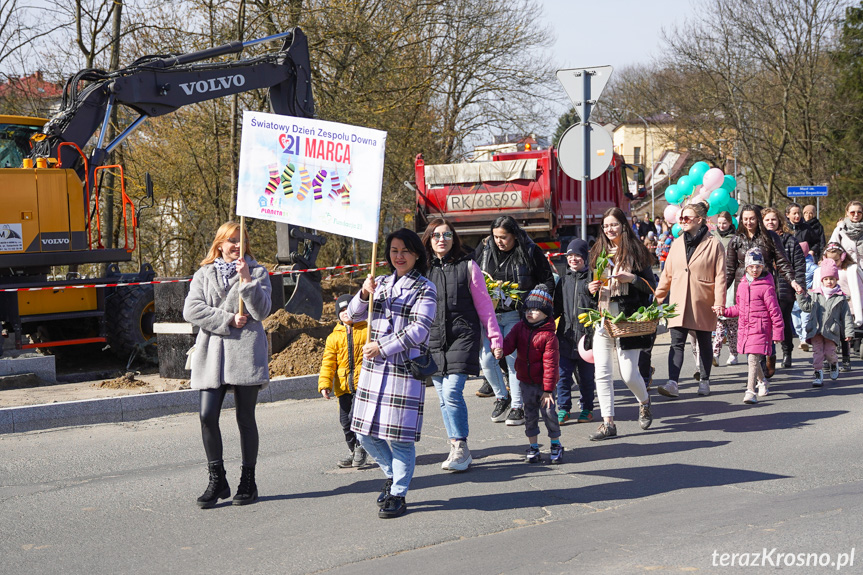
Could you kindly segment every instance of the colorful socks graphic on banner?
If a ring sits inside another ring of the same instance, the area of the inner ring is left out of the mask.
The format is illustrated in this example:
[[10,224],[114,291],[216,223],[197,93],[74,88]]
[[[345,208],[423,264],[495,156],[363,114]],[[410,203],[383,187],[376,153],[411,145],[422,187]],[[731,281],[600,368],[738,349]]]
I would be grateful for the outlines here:
[[300,181],[300,185],[297,191],[297,199],[301,201],[305,199],[311,189],[311,178],[308,172],[305,168],[300,168],[299,173]]
[[281,179],[283,191],[286,197],[289,197],[293,195],[293,191],[292,178],[296,168],[295,164],[293,162],[289,162],[285,167],[281,175]]
[[352,172],[350,172],[346,178],[344,185],[341,190],[342,204],[342,208],[348,208],[350,205],[350,193],[352,185],[351,180]]
[[341,184],[339,176],[337,171],[333,171],[330,182],[331,185],[330,190],[328,197],[331,201],[337,201],[340,194],[340,188]]
[[270,177],[269,182],[265,189],[265,193],[269,195],[273,195],[278,187],[280,180],[279,181],[278,164],[271,164],[268,166]]
[[321,169],[317,174],[314,179],[313,185],[314,197],[315,202],[320,202],[323,196],[322,185],[327,176],[327,170]]
[[[313,180],[305,166],[299,166],[290,160],[279,175],[277,171],[278,165],[269,165],[270,180],[266,188],[266,193],[272,196],[280,182],[285,196],[290,199],[296,192],[296,200],[303,201],[312,191],[314,195],[314,201],[319,202],[323,200],[326,187],[325,183],[329,183],[329,191],[327,197],[331,202],[338,202],[340,197],[342,207],[346,209],[350,206],[350,192],[352,187],[351,180],[352,172],[349,172],[343,182],[337,170],[319,169]],[[295,174],[299,177],[298,187],[294,187],[293,179]]]

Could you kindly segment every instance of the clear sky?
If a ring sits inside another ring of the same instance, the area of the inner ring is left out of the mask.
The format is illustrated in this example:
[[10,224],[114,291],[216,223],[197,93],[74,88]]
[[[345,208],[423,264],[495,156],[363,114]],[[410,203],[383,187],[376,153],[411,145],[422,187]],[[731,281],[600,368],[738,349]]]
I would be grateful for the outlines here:
[[648,61],[650,57],[658,54],[661,48],[661,29],[676,21],[680,24],[684,18],[703,8],[701,0],[662,0],[662,2],[646,0],[541,0],[545,20],[551,25],[557,36],[553,53],[562,67],[582,67],[604,65],[611,65],[617,68],[632,64]]
[[[539,0],[543,7],[543,18],[557,36],[553,49],[553,56],[559,68],[575,68],[610,65],[617,71],[628,65],[649,62],[651,58],[660,55],[662,48],[662,27],[668,29],[672,23],[682,24],[683,20],[704,9],[702,0]],[[549,124],[552,133],[558,122],[555,117]],[[560,113],[570,106],[560,105]]]

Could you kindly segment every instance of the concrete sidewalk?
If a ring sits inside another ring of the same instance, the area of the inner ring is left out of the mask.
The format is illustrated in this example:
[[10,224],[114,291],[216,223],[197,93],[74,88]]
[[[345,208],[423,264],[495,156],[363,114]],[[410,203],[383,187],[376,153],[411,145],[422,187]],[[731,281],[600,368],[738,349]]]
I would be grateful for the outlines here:
[[[200,405],[199,390],[180,390],[86,400],[4,408],[0,409],[0,434],[14,433],[68,426],[137,421],[178,413],[198,412]],[[317,397],[318,374],[286,378],[271,379],[270,385],[259,394],[258,403],[274,402],[289,399],[305,399]],[[225,399],[224,408],[234,408],[234,395],[229,393]]]

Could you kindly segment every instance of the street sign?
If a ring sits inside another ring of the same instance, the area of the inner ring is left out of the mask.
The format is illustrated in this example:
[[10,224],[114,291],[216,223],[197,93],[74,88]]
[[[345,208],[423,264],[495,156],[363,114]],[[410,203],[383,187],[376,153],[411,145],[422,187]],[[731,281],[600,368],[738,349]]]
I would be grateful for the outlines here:
[[[573,103],[582,121],[588,122],[592,106],[599,98],[610,77],[613,70],[613,66],[600,66],[596,67],[557,70],[557,78]],[[582,110],[585,99],[588,103],[586,109]],[[587,78],[585,83],[585,74]]]
[[610,134],[597,124],[588,123],[592,108],[597,101],[609,79],[613,69],[610,65],[588,68],[557,70],[557,76],[575,107],[580,119],[580,123],[569,128],[565,131],[558,144],[558,156],[561,167],[567,175],[580,181],[581,238],[587,241],[587,185],[589,179],[595,179],[607,169],[613,157],[613,142]]
[[786,188],[788,197],[824,197],[828,196],[828,186],[789,186]]
[[582,133],[582,126],[578,124],[569,127],[561,137],[558,143],[558,160],[561,167],[568,176],[579,181],[587,174],[591,180],[599,177],[608,169],[613,157],[613,141],[611,136],[600,124],[589,122],[589,166],[585,167],[584,139]]

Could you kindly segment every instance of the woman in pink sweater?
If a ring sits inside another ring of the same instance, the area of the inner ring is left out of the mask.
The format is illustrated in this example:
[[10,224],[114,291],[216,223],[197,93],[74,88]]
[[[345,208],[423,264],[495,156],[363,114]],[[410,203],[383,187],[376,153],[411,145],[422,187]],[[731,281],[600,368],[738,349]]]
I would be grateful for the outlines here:
[[443,218],[435,218],[429,224],[422,238],[430,264],[426,275],[437,288],[437,311],[430,329],[428,348],[439,369],[432,379],[438,394],[443,421],[451,444],[449,456],[440,467],[447,471],[466,471],[472,462],[472,456],[467,445],[468,433],[468,415],[463,393],[466,377],[480,374],[480,353],[483,332],[488,336],[492,352],[503,347],[503,339],[482,273],[463,246],[451,223]]
[[771,354],[772,342],[782,342],[784,334],[784,325],[772,275],[764,271],[764,259],[760,249],[756,247],[748,251],[745,259],[746,273],[738,287],[734,306],[725,308],[724,317],[738,317],[738,330],[737,351],[741,354],[748,354],[748,363],[749,369],[747,387],[743,402],[749,404],[756,404],[758,396],[766,396],[768,392],[768,384],[761,367],[766,355]]

